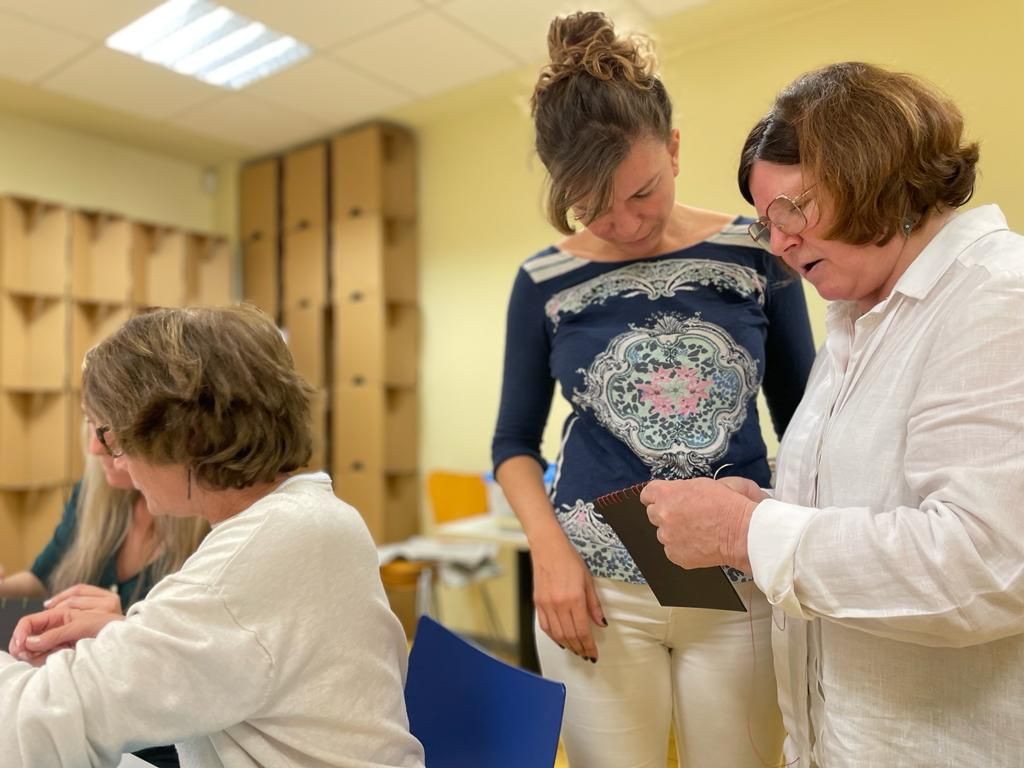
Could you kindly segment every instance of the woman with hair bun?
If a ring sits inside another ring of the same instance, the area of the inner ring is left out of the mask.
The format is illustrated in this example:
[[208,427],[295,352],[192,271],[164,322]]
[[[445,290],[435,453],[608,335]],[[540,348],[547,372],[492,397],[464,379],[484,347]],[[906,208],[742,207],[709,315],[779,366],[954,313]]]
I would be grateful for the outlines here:
[[[762,387],[780,437],[801,398],[814,353],[801,285],[747,235],[749,220],[675,203],[680,132],[673,128],[671,103],[646,38],[620,36],[603,13],[587,12],[554,19],[548,35],[550,61],[539,77],[532,101],[537,153],[548,171],[547,215],[564,239],[527,259],[517,274],[509,304],[502,398],[492,449],[496,476],[528,536],[533,561],[539,654],[545,675],[565,682],[568,690],[563,735],[571,764],[588,768],[665,765],[670,724],[674,723],[680,765],[761,768],[758,752],[770,759],[781,754],[782,732],[770,659],[768,604],[744,573],[729,571],[752,614],[660,606],[618,537],[594,510],[594,498],[643,481],[733,475],[768,486],[770,474],[755,398]],[[540,443],[556,383],[573,408],[563,428],[557,471],[550,492],[545,491]]]

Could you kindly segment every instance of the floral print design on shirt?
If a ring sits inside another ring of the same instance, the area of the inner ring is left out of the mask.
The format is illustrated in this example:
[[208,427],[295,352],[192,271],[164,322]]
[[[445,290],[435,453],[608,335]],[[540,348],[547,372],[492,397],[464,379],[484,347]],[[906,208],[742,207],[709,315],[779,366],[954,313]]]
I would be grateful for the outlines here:
[[748,404],[755,395],[761,379],[755,361],[747,350],[735,342],[725,330],[696,316],[685,319],[674,315],[656,317],[651,328],[632,327],[612,340],[605,351],[596,357],[584,374],[584,388],[573,392],[573,401],[579,408],[593,410],[601,425],[624,442],[651,468],[652,476],[668,479],[710,476],[713,462],[725,455],[732,435],[741,428],[747,416]]
[[602,304],[612,297],[629,298],[645,294],[650,300],[671,297],[682,291],[695,291],[701,286],[711,286],[720,291],[733,291],[745,297],[754,297],[760,306],[765,304],[766,279],[754,269],[736,264],[706,259],[674,259],[663,261],[641,261],[591,279],[554,294],[545,305],[545,312],[556,333],[562,317],[580,312],[592,304]]

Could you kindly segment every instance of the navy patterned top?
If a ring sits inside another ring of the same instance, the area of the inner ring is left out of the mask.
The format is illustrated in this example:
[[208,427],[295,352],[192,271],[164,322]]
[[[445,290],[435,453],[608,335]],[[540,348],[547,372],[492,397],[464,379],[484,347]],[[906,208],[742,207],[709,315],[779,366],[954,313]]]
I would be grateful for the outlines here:
[[512,456],[528,455],[547,466],[539,450],[556,382],[573,409],[563,428],[551,498],[561,526],[595,576],[636,583],[645,581],[613,531],[594,510],[594,498],[645,480],[711,476],[726,464],[719,476],[739,475],[767,487],[770,475],[756,407],[757,391],[763,386],[776,434],[782,435],[803,393],[815,352],[801,282],[784,271],[774,257],[754,244],[745,231],[749,220],[737,219],[719,233],[691,247],[656,257],[628,261],[600,262],[579,258],[551,247],[528,259],[518,272],[509,302],[502,397],[491,453],[495,469]]

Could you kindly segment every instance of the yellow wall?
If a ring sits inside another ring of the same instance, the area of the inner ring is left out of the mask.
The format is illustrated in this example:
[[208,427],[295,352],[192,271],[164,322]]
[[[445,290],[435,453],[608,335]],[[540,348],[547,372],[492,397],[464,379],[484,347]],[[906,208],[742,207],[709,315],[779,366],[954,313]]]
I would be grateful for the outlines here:
[[[1017,77],[1024,71],[1024,4],[1017,0],[899,0],[843,0],[782,17],[763,12],[768,3],[746,2],[751,12],[695,41],[691,21],[664,25],[657,34],[663,75],[673,98],[683,139],[678,195],[683,202],[739,213],[751,213],[736,190],[735,167],[738,151],[749,127],[769,106],[777,90],[801,72],[832,61],[861,59],[918,73],[940,86],[958,102],[967,117],[969,135],[982,140],[982,177],[973,203],[998,201],[1015,227],[1024,228],[1024,162],[1021,150],[1024,108]],[[544,222],[540,211],[542,172],[531,152],[531,127],[525,105],[536,66],[397,113],[395,117],[416,126],[420,137],[421,295],[423,316],[421,467],[484,470],[489,467],[489,445],[499,397],[506,301],[517,266],[529,255],[553,241],[555,234]],[[546,434],[545,453],[554,458],[559,425],[569,409],[559,402]],[[815,335],[821,340],[823,303],[811,295]],[[701,19],[705,29],[715,30],[714,19]]]
[[179,226],[198,231],[234,235],[237,205],[234,181],[235,165],[227,164],[210,169],[218,181],[211,192],[204,185],[204,166],[124,145],[83,133],[0,112],[0,192],[22,195],[90,209],[108,210],[142,220]]
[[[769,106],[776,91],[802,71],[833,61],[856,58],[911,71],[930,79],[953,97],[967,115],[969,136],[982,139],[982,174],[974,202],[998,201],[1015,226],[1024,228],[1024,162],[1020,148],[1024,107],[1016,77],[1024,70],[1024,5],[1017,0],[980,0],[966,5],[958,0],[846,0],[781,18],[762,13],[735,20],[715,35],[696,43],[684,34],[686,22],[664,25],[657,36],[663,76],[672,95],[683,140],[678,195],[683,202],[739,213],[751,212],[736,190],[735,168],[739,147],[750,126]],[[517,266],[529,255],[553,241],[556,234],[543,220],[540,208],[542,171],[531,150],[531,128],[525,104],[536,68],[491,80],[394,115],[417,128],[420,144],[421,300],[424,313],[421,467],[488,469],[489,444],[499,397],[506,300]],[[567,410],[558,406],[545,443],[546,454],[554,457],[558,424]],[[822,303],[812,295],[815,329],[820,341]]]

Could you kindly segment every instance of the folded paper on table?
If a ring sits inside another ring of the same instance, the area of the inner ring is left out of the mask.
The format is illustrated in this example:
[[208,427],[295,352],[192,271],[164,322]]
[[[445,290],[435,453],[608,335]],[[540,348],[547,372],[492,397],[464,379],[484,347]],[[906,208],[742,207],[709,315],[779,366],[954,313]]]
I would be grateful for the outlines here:
[[743,603],[723,569],[719,567],[684,569],[669,560],[661,543],[657,538],[657,527],[650,522],[646,509],[639,497],[645,483],[640,484],[600,497],[593,502],[596,510],[613,529],[631,556],[661,605],[737,611],[747,611]]

